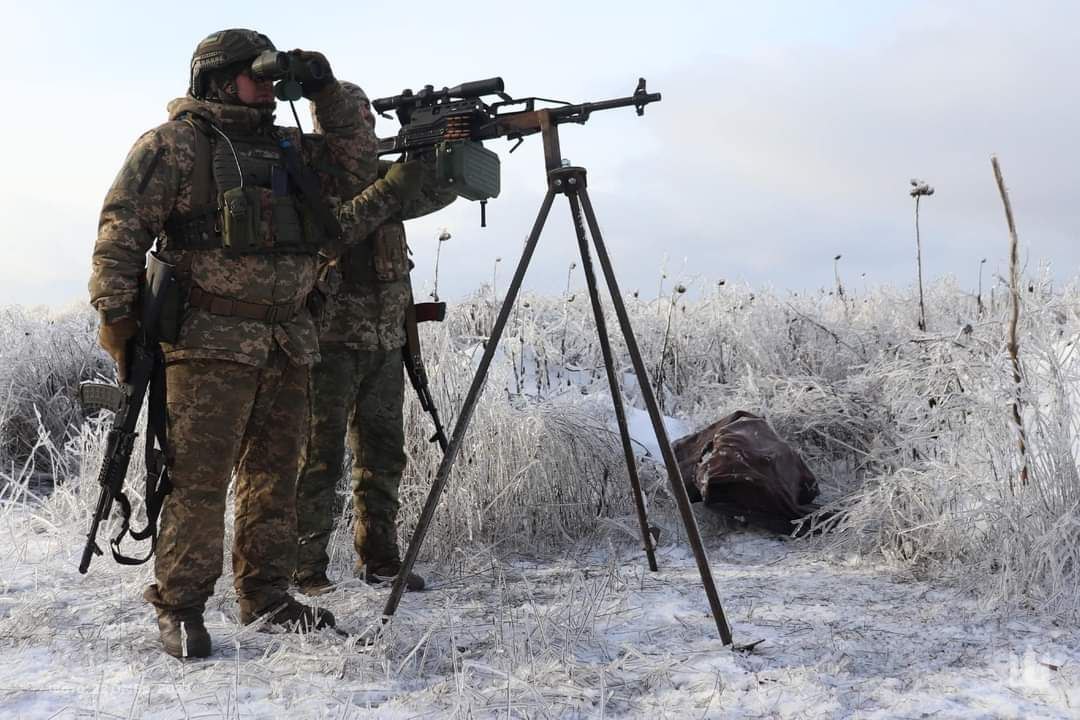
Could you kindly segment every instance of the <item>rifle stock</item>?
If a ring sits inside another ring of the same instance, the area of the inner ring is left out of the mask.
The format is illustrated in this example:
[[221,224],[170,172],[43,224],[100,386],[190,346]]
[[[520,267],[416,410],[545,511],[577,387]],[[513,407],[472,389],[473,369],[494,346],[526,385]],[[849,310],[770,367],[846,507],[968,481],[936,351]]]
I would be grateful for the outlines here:
[[404,366],[410,382],[416,393],[423,410],[431,416],[435,431],[429,441],[438,443],[441,449],[445,454],[449,441],[440,419],[437,408],[431,395],[427,376],[423,361],[418,331],[418,322],[429,321],[442,321],[445,317],[445,302],[410,304],[407,309],[405,322],[406,332],[406,343],[402,350]]

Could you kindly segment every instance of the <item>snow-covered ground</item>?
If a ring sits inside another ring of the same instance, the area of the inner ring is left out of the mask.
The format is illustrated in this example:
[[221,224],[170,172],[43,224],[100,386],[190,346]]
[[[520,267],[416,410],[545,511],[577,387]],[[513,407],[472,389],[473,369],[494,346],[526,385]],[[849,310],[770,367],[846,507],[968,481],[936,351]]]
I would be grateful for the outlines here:
[[[688,547],[674,536],[674,523],[668,520],[659,551],[660,573],[650,573],[621,530],[578,544],[561,557],[471,555],[445,567],[424,566],[433,589],[406,596],[388,635],[372,648],[328,631],[309,636],[264,633],[238,624],[228,577],[223,578],[206,614],[216,650],[209,660],[180,662],[160,652],[151,610],[139,597],[148,570],[117,567],[110,559],[96,559],[87,577],[76,573],[77,539],[51,531],[25,513],[9,515],[0,562],[0,717],[69,718],[351,718],[484,717],[797,718],[1080,718],[1080,635],[1072,628],[1017,614],[1008,620],[983,612],[968,598],[872,562],[825,556],[812,545],[744,531],[730,531],[699,508],[715,577],[738,643],[764,639],[752,653],[735,653],[720,644]],[[376,621],[387,592],[350,579],[322,600],[354,634]]]
[[[431,591],[407,595],[386,636],[369,648],[356,637],[378,621],[387,592],[350,578],[322,600],[354,636],[270,634],[238,625],[230,575],[224,576],[206,614],[217,652],[207,661],[180,662],[161,653],[151,610],[140,598],[151,572],[96,558],[87,577],[75,571],[97,485],[104,425],[77,410],[73,388],[112,367],[95,345],[96,320],[87,308],[53,315],[0,307],[0,718],[443,717],[471,718],[1059,718],[1080,717],[1079,522],[1080,359],[1070,352],[1080,334],[1080,286],[1053,293],[1043,283],[1028,286],[1022,318],[1024,451],[1020,453],[1010,409],[1018,391],[1004,347],[1005,304],[978,313],[965,291],[943,282],[927,293],[934,334],[913,331],[916,297],[884,288],[860,296],[790,295],[727,286],[702,299],[627,300],[648,366],[659,377],[672,439],[740,408],[763,414],[817,472],[837,524],[823,540],[789,541],[726,527],[704,508],[697,509],[722,600],[738,642],[765,641],[749,654],[721,646],[692,560],[654,463],[659,453],[623,350],[615,348],[652,523],[661,527],[659,574],[646,571],[626,490],[606,380],[586,306],[569,298],[528,297],[516,310],[421,558]],[[425,353],[443,420],[452,427],[496,307],[476,298],[458,305],[445,322],[425,329]],[[409,537],[438,462],[427,417],[409,402],[406,421],[410,462],[402,487],[401,540]],[[347,529],[338,531],[330,571],[338,577],[353,561]],[[128,487],[138,485],[138,451]]]

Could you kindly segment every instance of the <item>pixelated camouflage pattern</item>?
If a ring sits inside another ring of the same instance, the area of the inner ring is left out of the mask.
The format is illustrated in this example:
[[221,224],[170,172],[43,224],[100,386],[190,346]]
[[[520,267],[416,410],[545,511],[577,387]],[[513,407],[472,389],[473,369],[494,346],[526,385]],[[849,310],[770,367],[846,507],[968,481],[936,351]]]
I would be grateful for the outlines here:
[[[219,126],[227,134],[279,133],[301,141],[298,129],[274,127],[272,114],[256,108],[205,102],[186,97],[169,103],[170,121],[146,133],[136,142],[108,193],[101,214],[89,286],[92,304],[100,311],[133,309],[139,280],[145,264],[145,255],[170,218],[184,215],[192,209],[192,170],[195,159],[195,128],[178,118],[185,113],[203,117]],[[230,256],[220,249],[179,251],[166,249],[162,259],[179,266],[182,286],[194,284],[211,293],[254,303],[273,304],[298,302],[307,296],[317,278],[317,257],[297,254]],[[295,363],[311,364],[317,352],[317,331],[308,312],[302,311],[286,321],[274,324],[212,314],[188,307],[177,343],[164,347],[168,361],[217,358],[259,366],[265,365],[274,344],[280,345]],[[313,99],[324,134],[305,136],[300,144],[306,162],[316,169],[327,191],[352,193],[370,184],[377,174],[376,139],[371,128],[358,120],[358,102],[334,81]],[[350,198],[346,215],[354,225],[364,223],[365,200]],[[370,204],[376,210],[389,203],[383,201]]]
[[307,422],[309,368],[292,363],[282,351],[274,350],[263,368],[217,359],[184,360],[167,365],[168,438],[170,443],[172,492],[165,498],[155,556],[155,584],[145,593],[148,600],[163,610],[202,609],[222,571],[227,489],[235,468],[235,509],[233,554],[234,583],[242,609],[260,610],[285,595],[295,560],[295,473]]
[[406,463],[403,423],[404,376],[400,350],[358,350],[342,347],[325,348],[320,361],[311,371],[311,411],[308,439],[296,488],[297,526],[297,579],[325,572],[329,561],[327,548],[336,518],[340,517],[344,497],[337,490],[343,471],[346,436],[353,455],[351,478],[354,530],[353,534],[358,566],[381,567],[398,559],[396,520],[399,508],[398,489]]
[[[318,336],[306,310],[284,322],[270,323],[213,315],[188,307],[177,343],[166,346],[170,459],[174,489],[165,502],[155,563],[156,584],[145,595],[160,610],[188,609],[201,611],[221,572],[226,488],[236,470],[234,573],[242,614],[260,611],[284,596],[296,556],[295,486],[297,465],[307,420],[308,364],[316,358]],[[132,314],[146,254],[171,218],[181,218],[192,209],[196,131],[179,116],[188,112],[213,122],[228,134],[281,133],[299,142],[299,131],[272,127],[272,115],[258,109],[181,99],[170,104],[170,121],[142,136],[132,149],[105,200],[92,262],[91,300],[101,312],[117,309]],[[317,259],[312,255],[257,255],[230,257],[220,250],[163,249],[163,259],[177,265],[182,285],[196,284],[212,293],[256,303],[291,303],[305,298],[315,284]],[[300,145],[306,162],[316,169],[324,186],[349,192],[368,186],[376,176],[375,138],[370,128],[357,121],[356,103],[333,82],[314,99],[326,136],[305,138]],[[364,203],[352,200],[352,216],[362,216]]]
[[[405,343],[404,322],[406,309],[413,300],[409,278],[410,265],[409,252],[403,223],[397,220],[380,225],[364,242],[349,247],[337,263],[342,279],[339,291],[330,298],[324,311],[320,341],[321,346],[342,345],[357,349],[374,350],[400,349]],[[409,219],[422,216],[446,207],[458,197],[451,191],[438,189],[433,169],[429,163],[428,178],[421,196],[402,209],[399,216]],[[384,175],[391,163],[380,161],[379,176]],[[378,217],[377,213],[368,212],[370,217]]]

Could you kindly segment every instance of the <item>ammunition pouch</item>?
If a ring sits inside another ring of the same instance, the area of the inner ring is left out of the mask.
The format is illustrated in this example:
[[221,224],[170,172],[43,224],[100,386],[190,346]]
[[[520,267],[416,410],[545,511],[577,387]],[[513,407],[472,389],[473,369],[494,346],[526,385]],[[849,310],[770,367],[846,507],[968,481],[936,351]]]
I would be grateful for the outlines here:
[[410,268],[404,226],[399,222],[391,222],[383,225],[376,229],[371,238],[372,250],[372,263],[376,280],[385,283],[400,281],[407,276]]
[[368,287],[376,283],[390,283],[399,282],[407,278],[412,267],[403,224],[399,222],[388,222],[375,230],[363,243],[348,247],[346,251],[337,264],[344,290]]
[[237,187],[225,191],[222,195],[222,224],[221,245],[230,255],[249,255],[260,243],[262,216],[261,194],[258,188]]
[[[298,153],[288,144],[261,138],[234,138],[231,146],[217,141],[210,126],[202,120],[187,118],[195,131],[194,160],[191,176],[191,212],[183,216],[170,218],[164,229],[165,247],[176,251],[221,249],[231,256],[282,254],[317,254],[326,244],[327,236],[336,233],[323,215],[332,215],[322,202],[316,177],[302,166]],[[303,173],[303,182],[294,179]]]
[[162,242],[163,247],[172,250],[198,250],[217,249],[222,247],[219,224],[219,214],[216,207],[210,207],[189,215],[171,218],[165,223]]
[[223,208],[220,214],[216,209],[203,211],[198,214],[172,220],[165,227],[165,248],[178,251],[224,249],[229,256],[288,254],[316,255],[324,245],[322,234],[306,208],[300,207],[289,197],[269,197],[262,188],[244,188],[228,190],[222,197]]
[[347,292],[353,288],[370,286],[376,281],[372,260],[373,250],[372,243],[367,242],[348,247],[342,257],[338,260],[342,289]]

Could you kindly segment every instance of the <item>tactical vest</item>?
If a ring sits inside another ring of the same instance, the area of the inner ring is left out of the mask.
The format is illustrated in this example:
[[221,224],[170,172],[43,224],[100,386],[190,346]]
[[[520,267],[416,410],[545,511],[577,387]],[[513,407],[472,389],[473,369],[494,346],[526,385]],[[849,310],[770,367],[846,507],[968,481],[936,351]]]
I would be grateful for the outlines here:
[[164,246],[170,249],[189,250],[224,249],[229,255],[288,254],[316,254],[326,243],[326,234],[308,203],[304,202],[295,178],[289,171],[289,160],[280,138],[273,136],[230,136],[226,139],[204,121],[189,116],[183,119],[195,129],[194,162],[190,178],[191,194],[191,210],[186,215],[171,217],[164,227]]

